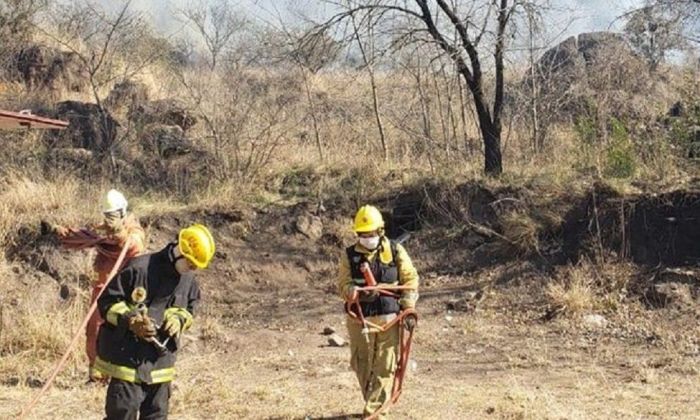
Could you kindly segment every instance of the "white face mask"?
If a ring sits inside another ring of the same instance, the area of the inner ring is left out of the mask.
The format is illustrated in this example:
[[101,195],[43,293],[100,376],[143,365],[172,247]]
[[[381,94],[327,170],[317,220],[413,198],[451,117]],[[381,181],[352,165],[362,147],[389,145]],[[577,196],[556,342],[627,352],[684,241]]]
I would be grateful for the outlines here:
[[359,243],[365,248],[369,250],[373,250],[377,248],[380,242],[380,238],[379,236],[375,236],[373,237],[360,237],[359,239]]

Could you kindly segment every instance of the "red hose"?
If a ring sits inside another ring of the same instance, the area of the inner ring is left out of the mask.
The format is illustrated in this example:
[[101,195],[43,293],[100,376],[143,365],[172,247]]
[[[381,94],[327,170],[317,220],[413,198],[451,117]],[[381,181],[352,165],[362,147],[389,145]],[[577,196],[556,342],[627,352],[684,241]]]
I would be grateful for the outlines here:
[[[365,420],[374,420],[383,412],[398,401],[402,391],[403,381],[405,377],[410,353],[413,335],[413,328],[409,329],[404,327],[404,320],[408,317],[414,317],[417,322],[418,314],[414,309],[408,308],[400,312],[396,318],[381,326],[372,323],[372,327],[377,329],[381,332],[385,332],[398,324],[399,330],[399,357],[392,387],[392,393],[390,398],[376,411],[371,415],[363,419]],[[346,302],[345,308],[347,313],[350,318],[366,327],[368,323],[362,312],[358,298],[353,301]],[[367,291],[378,292],[381,294],[399,297],[392,291],[401,290],[416,290],[412,287],[402,286],[369,286],[356,289],[359,291]]]
[[130,245],[130,238],[127,239],[117,260],[109,274],[107,280],[90,307],[88,312],[81,324],[80,328],[76,332],[64,354],[57,364],[49,378],[42,388],[32,401],[21,411],[19,418],[20,420],[25,419],[35,407],[39,400],[50,387],[58,374],[65,365],[73,349],[77,343],[79,338],[85,329],[90,318],[97,308],[98,300],[113,278],[117,273],[121,267],[127,251]]

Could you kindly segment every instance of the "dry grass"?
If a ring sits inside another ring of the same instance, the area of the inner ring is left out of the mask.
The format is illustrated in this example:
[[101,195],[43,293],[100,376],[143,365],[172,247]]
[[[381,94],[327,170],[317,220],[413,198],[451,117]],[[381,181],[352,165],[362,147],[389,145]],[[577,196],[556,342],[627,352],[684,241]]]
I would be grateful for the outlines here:
[[540,247],[539,240],[539,236],[543,228],[541,224],[528,214],[517,211],[511,211],[502,216],[500,220],[505,237],[509,240],[511,244],[515,246],[519,253],[528,254],[535,252],[539,252]]
[[[86,296],[79,296],[66,302],[59,299],[58,285],[49,283],[32,284],[28,286],[11,285],[6,281],[1,284],[3,290],[11,290],[10,296],[16,295],[18,287],[24,290],[23,297],[0,301],[0,309],[2,313],[2,325],[0,331],[0,376],[4,381],[9,381],[24,385],[29,381],[46,378],[56,362],[65,353],[68,343],[78,329],[87,309]],[[86,375],[83,340],[81,338],[77,347],[73,352],[61,376],[64,379],[72,378],[76,375]],[[42,278],[43,282],[51,282],[51,278]],[[34,295],[34,299],[25,298]]]
[[551,306],[561,312],[571,316],[577,316],[593,308],[596,301],[594,288],[592,287],[593,281],[592,273],[589,265],[570,266],[566,268],[556,281],[546,285],[545,294]]

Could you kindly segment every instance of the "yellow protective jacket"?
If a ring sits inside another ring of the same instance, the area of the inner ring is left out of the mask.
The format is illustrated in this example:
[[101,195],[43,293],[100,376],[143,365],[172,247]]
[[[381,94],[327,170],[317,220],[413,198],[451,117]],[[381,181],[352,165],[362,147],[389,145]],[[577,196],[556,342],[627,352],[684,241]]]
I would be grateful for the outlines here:
[[[361,287],[365,285],[365,280],[358,268],[363,261],[368,261],[378,283],[408,286],[413,290],[405,290],[400,293],[398,305],[402,309],[415,307],[418,297],[419,276],[408,254],[403,246],[392,242],[387,237],[383,236],[377,249],[370,252],[358,243],[348,248],[340,255],[338,278],[338,292],[345,301],[349,298],[351,287]],[[381,305],[366,303],[361,300],[363,311],[367,316],[382,315],[387,312],[392,312],[390,303],[385,302]]]

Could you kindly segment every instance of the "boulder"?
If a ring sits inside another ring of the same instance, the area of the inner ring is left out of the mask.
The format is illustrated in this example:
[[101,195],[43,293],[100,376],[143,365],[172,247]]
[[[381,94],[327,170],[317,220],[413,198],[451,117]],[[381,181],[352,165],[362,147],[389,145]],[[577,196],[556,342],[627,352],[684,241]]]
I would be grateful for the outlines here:
[[116,139],[118,123],[107,110],[101,109],[95,104],[76,101],[64,101],[57,104],[54,110],[49,111],[51,117],[69,121],[69,127],[65,130],[58,131],[54,130],[47,131],[44,137],[51,147],[72,147],[85,149],[94,152],[103,152],[110,149]]
[[163,125],[174,125],[178,126],[184,131],[186,131],[197,123],[197,118],[190,113],[183,104],[175,100],[157,100],[147,102],[140,104],[130,111],[128,116],[131,120],[144,125],[156,123]]
[[145,128],[142,136],[143,140],[142,144],[145,150],[155,153],[165,159],[190,153],[193,148],[192,142],[186,136],[181,127],[174,125],[151,124]]
[[63,51],[38,44],[34,44],[21,49],[13,58],[17,72],[17,79],[22,82],[30,89],[49,89],[53,90],[62,88],[69,91],[80,92],[84,91],[87,85],[88,77],[87,73],[77,54],[73,52]]
[[106,106],[114,110],[126,108],[130,110],[136,107],[140,104],[147,102],[149,98],[148,88],[144,83],[126,80],[125,81],[115,84],[105,101]]
[[323,233],[323,224],[321,220],[318,216],[306,214],[301,214],[297,219],[295,224],[297,231],[312,240],[317,240],[322,237]]

